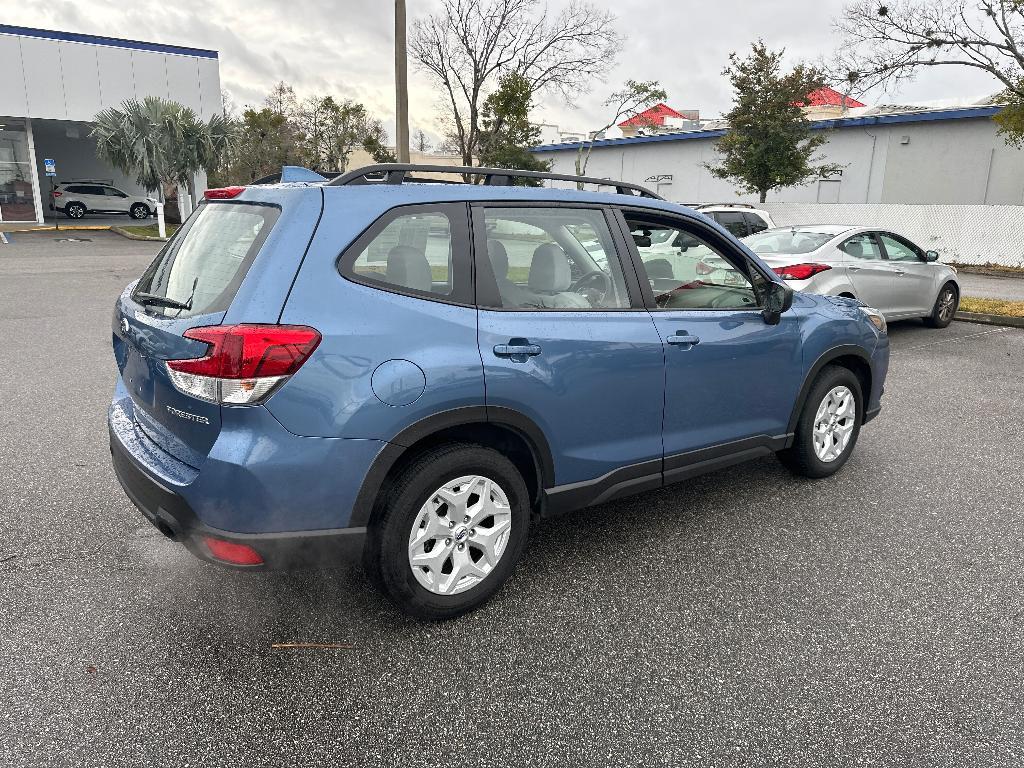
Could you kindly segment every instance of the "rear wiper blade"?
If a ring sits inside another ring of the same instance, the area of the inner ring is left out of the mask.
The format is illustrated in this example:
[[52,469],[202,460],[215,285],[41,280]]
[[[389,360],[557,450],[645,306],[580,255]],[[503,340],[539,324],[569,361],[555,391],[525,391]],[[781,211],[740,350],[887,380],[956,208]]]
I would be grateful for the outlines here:
[[191,309],[191,297],[188,302],[183,302],[167,297],[159,296],[145,292],[135,293],[133,297],[138,303],[149,306],[157,306],[187,311]]

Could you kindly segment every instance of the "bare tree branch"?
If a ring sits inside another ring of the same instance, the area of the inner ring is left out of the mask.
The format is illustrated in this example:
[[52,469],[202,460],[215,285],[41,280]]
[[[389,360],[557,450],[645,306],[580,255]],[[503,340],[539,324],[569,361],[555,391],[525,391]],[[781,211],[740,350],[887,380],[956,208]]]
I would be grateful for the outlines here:
[[847,84],[848,90],[859,95],[878,87],[890,88],[913,77],[921,68],[943,66],[966,66],[986,72],[998,81],[1009,98],[1024,100],[1024,4],[1019,0],[894,0],[890,3],[880,0],[859,0],[846,7],[835,28],[846,42],[824,69],[830,82]]
[[571,96],[585,91],[593,80],[602,80],[614,61],[620,40],[613,28],[614,16],[580,0],[574,0],[554,17],[539,0],[444,0],[440,13],[414,21],[409,47],[413,60],[439,84],[444,95],[444,106],[451,119],[451,133],[467,166],[479,151],[481,106],[502,73],[513,72],[525,77],[535,93],[554,91],[571,100]]

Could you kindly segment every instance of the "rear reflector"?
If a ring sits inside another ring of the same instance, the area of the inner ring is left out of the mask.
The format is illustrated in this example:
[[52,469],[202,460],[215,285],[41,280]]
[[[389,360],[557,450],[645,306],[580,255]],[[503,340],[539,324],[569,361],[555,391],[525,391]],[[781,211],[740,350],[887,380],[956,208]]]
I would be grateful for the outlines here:
[[229,186],[229,187],[209,189],[205,190],[204,197],[207,199],[232,199],[238,196],[245,190],[245,186]]
[[206,342],[209,346],[205,355],[197,358],[165,361],[169,376],[176,389],[185,394],[210,402],[234,405],[256,404],[267,398],[280,385],[298,370],[319,344],[322,336],[315,329],[304,326],[274,325],[235,325],[231,326],[208,326],[189,329],[184,334],[185,338]]
[[813,263],[803,263],[793,265],[773,268],[773,271],[784,279],[789,280],[805,280],[821,272],[832,269],[829,265]]
[[260,565],[264,563],[262,557],[252,548],[247,545],[227,541],[210,537],[204,537],[205,543],[210,553],[214,558],[223,562],[235,565]]

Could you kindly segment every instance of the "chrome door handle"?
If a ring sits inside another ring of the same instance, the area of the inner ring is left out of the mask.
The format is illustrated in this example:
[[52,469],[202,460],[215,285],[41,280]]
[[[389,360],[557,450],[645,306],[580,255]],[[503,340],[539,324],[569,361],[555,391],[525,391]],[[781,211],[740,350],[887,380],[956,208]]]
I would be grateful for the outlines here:
[[859,271],[861,268],[858,266],[849,266],[847,271],[854,272]]
[[905,271],[900,270],[896,270],[895,273],[896,276],[903,276],[905,273]]
[[696,336],[687,334],[685,331],[681,331],[666,338],[668,344],[685,346],[688,349],[700,342],[700,338]]
[[520,338],[513,338],[506,344],[498,344],[493,347],[493,351],[496,356],[501,357],[509,358],[514,362],[525,362],[530,357],[542,354],[542,349],[539,345],[530,343],[528,339]]

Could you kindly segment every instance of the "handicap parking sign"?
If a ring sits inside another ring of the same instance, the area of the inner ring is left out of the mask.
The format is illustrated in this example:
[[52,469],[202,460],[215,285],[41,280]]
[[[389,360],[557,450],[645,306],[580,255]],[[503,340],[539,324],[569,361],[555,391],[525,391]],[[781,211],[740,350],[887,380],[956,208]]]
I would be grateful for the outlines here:
[[44,170],[46,176],[56,176],[56,167],[54,159],[44,159]]

